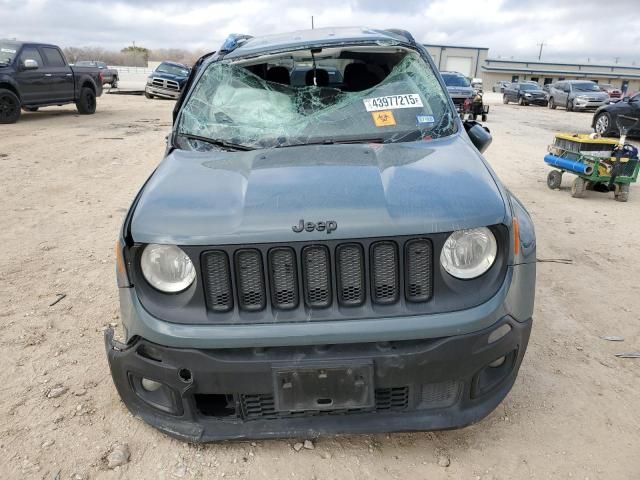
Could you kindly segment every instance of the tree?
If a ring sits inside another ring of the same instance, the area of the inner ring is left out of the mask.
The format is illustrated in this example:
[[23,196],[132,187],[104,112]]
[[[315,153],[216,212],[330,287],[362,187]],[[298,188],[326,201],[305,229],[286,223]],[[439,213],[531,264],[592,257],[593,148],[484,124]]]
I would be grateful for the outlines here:
[[146,67],[148,63],[150,52],[149,50],[143,47],[132,45],[122,49],[121,52],[125,57],[126,64],[131,66]]

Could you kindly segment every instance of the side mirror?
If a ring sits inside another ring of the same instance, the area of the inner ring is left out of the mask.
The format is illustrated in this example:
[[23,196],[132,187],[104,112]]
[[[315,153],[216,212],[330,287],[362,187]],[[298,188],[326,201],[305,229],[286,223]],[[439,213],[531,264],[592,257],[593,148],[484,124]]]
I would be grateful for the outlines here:
[[23,63],[23,69],[26,70],[35,70],[39,68],[38,62],[36,60],[30,59],[26,59]]
[[623,97],[622,101],[624,102],[628,102],[627,103],[630,101],[630,97],[628,96],[624,96],[626,97]]
[[488,128],[483,126],[479,123],[474,121],[465,121],[464,124],[465,129],[471,141],[478,150],[482,153],[489,147],[492,142],[492,137]]

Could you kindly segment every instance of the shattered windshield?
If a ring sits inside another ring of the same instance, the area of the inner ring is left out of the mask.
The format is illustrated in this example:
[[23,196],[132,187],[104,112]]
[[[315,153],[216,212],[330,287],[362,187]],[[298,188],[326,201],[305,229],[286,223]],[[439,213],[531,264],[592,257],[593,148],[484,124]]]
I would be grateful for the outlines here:
[[453,115],[449,108],[446,95],[428,64],[415,52],[393,48],[391,52],[326,51],[316,57],[313,52],[291,54],[252,63],[215,62],[209,65],[198,81],[182,110],[177,133],[187,136],[242,148],[271,148],[313,143],[364,142],[394,142],[436,138],[452,134],[456,128]]
[[0,64],[7,65],[11,63],[15,57],[17,50],[17,46],[13,44],[0,42]]

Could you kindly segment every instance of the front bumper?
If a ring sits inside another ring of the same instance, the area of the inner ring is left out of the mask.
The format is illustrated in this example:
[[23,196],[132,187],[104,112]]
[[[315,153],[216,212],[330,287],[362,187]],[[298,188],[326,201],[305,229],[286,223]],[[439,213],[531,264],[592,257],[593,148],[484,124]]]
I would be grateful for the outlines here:
[[525,97],[524,99],[526,103],[544,106],[548,105],[548,101],[546,97],[531,98],[533,97],[527,98]]
[[173,99],[178,99],[180,96],[180,91],[169,89],[160,88],[152,85],[147,85],[145,88],[145,92],[151,95],[157,96],[162,98]]
[[576,98],[573,103],[574,109],[596,109],[606,104],[608,101],[595,101],[583,100]]
[[[203,442],[229,439],[313,436],[326,434],[437,430],[462,427],[478,421],[494,410],[512,387],[528,343],[532,320],[518,321],[506,315],[490,327],[474,333],[433,339],[328,345],[223,349],[202,349],[163,347],[136,336],[126,345],[115,341],[111,329],[105,335],[107,354],[114,382],[121,397],[131,412],[169,435],[191,442]],[[276,410],[274,398],[276,391],[274,369],[285,366],[293,371],[310,366],[338,364],[347,367],[357,364],[369,364],[373,373],[370,386],[376,402],[366,408],[334,410],[319,409],[300,411]],[[150,393],[141,386],[142,377],[163,384],[160,390]],[[495,368],[488,365],[503,357],[505,362]],[[495,331],[504,334],[497,340]]]

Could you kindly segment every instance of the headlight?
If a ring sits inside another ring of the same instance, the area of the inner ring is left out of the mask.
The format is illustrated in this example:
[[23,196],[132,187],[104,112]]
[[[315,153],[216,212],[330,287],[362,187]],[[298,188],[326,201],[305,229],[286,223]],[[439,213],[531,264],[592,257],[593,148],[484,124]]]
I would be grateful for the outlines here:
[[147,85],[151,85],[153,83],[153,79],[152,77],[148,77],[147,80]]
[[495,237],[491,231],[485,227],[456,231],[451,234],[446,241],[442,249],[440,257],[440,261],[444,269],[451,275],[460,279],[473,279],[485,273],[493,264],[496,258],[497,250],[497,245]]
[[175,293],[183,291],[191,285],[195,278],[196,274],[194,266],[190,259],[178,246],[168,245],[149,244],[145,248],[141,257],[141,266],[142,272],[146,280],[155,288],[163,292],[170,293]]
[[528,93],[527,94],[526,92],[525,97],[531,97],[532,95]]

